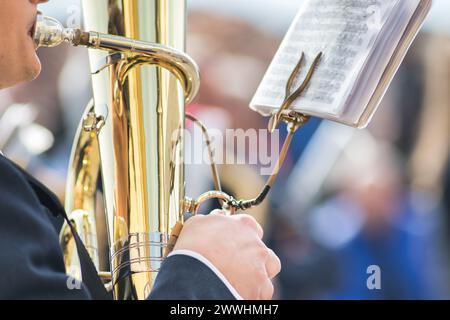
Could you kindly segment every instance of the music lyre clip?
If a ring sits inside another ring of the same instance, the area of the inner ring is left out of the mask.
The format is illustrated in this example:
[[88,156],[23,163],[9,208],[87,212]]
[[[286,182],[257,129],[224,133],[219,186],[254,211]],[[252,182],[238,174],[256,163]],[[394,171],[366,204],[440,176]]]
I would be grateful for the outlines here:
[[188,204],[192,212],[196,213],[201,204],[210,199],[219,199],[232,214],[239,210],[243,211],[259,205],[265,200],[278,175],[280,168],[284,162],[293,138],[298,129],[304,125],[311,117],[292,110],[287,112],[295,100],[299,98],[301,94],[305,91],[309,84],[324,53],[320,52],[315,58],[303,81],[299,87],[293,91],[294,82],[300,73],[306,56],[303,52],[301,57],[290,76],[286,85],[285,98],[280,108],[277,113],[273,115],[269,123],[269,131],[272,132],[277,128],[282,121],[287,124],[288,134],[284,143],[275,167],[262,190],[256,198],[248,200],[238,200],[220,190],[207,192],[195,200]]
[[285,98],[280,108],[277,113],[273,115],[269,122],[269,132],[273,132],[283,120],[287,125],[288,135],[287,135],[275,167],[272,172],[260,194],[255,199],[249,200],[236,200],[232,201],[231,206],[235,209],[245,210],[258,205],[264,201],[273,185],[284,162],[294,136],[298,129],[308,122],[311,117],[292,110],[290,112],[286,112],[307,88],[315,72],[317,67],[321,60],[323,53],[321,52],[316,56],[303,81],[299,87],[293,91],[293,88],[295,80],[301,72],[303,64],[305,60],[305,55],[303,51],[301,57],[290,76],[286,85],[285,94]]
[[280,108],[277,113],[272,116],[269,122],[269,131],[272,133],[279,125],[283,121],[289,123],[296,122],[294,118],[298,117],[302,118],[301,125],[305,123],[310,117],[298,113],[294,111],[287,113],[285,113],[307,88],[322,57],[323,53],[321,52],[316,56],[305,78],[299,87],[293,93],[292,91],[295,80],[301,72],[302,68],[305,58],[304,52],[303,51],[301,57],[290,76],[286,85],[285,92],[285,98]]

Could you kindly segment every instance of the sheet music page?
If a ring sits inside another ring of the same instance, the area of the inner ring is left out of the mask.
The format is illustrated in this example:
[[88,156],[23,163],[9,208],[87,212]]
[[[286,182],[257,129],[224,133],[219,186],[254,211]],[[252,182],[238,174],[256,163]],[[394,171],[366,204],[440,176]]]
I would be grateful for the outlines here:
[[318,116],[329,114],[337,116],[342,113],[346,102],[380,32],[400,0],[307,0],[296,17],[272,62],[251,103],[252,108],[264,114],[279,108],[284,100],[285,87],[289,77],[304,51],[306,56],[306,61],[294,87],[297,88],[303,80],[315,56],[320,52],[324,54],[308,88],[303,94],[291,107],[295,110]]

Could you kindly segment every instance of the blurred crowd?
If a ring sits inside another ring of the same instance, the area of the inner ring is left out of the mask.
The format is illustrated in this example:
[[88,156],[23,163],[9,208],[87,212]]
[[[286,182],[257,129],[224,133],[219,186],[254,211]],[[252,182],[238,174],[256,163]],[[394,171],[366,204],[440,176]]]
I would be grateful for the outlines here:
[[[425,32],[420,34],[399,71],[370,127],[362,131],[313,118],[296,136],[282,171],[268,202],[252,212],[264,226],[266,240],[282,260],[283,269],[276,281],[276,299],[450,299],[450,204],[449,199],[450,157],[450,36]],[[43,63],[43,72],[38,80],[0,93],[0,149],[46,183],[63,199],[66,173],[72,141],[83,110],[91,96],[87,51],[62,46],[38,51]],[[248,105],[281,40],[281,35],[263,30],[237,17],[196,10],[189,13],[188,52],[199,64],[202,75],[202,86],[198,99],[188,109],[212,128],[223,130],[227,128],[267,129],[267,119],[250,110]],[[240,198],[256,196],[265,182],[257,165],[219,165],[225,190]],[[193,197],[212,188],[208,166],[187,165],[187,194]],[[381,290],[369,290],[367,280],[370,276],[370,266],[378,266],[381,274]]]

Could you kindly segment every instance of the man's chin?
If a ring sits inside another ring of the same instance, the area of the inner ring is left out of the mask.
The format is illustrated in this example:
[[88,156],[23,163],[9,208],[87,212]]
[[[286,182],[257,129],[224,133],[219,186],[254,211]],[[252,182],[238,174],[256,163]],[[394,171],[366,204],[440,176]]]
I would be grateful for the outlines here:
[[34,51],[32,54],[27,56],[22,56],[21,60],[11,61],[7,63],[0,65],[0,69],[8,71],[0,75],[0,89],[4,89],[28,82],[32,81],[38,77],[41,71],[41,63]]
[[36,79],[39,75],[41,71],[41,63],[39,59],[36,55],[32,63],[28,64],[26,69],[25,72],[25,77],[23,82],[28,82]]

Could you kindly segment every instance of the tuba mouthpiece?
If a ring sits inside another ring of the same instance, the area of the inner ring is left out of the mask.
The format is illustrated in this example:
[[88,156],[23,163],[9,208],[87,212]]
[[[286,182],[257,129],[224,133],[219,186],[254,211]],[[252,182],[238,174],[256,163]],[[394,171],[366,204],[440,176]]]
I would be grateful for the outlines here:
[[43,13],[38,13],[36,22],[35,26],[34,37],[36,48],[45,47],[54,47],[59,45],[64,42],[67,42],[73,45],[81,45],[89,41],[89,33],[84,32],[79,29],[66,28],[57,20],[51,17],[45,16],[41,14]]

